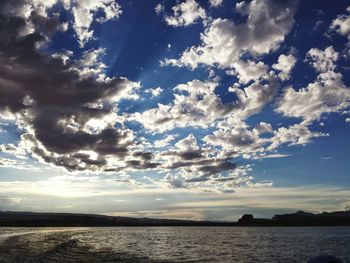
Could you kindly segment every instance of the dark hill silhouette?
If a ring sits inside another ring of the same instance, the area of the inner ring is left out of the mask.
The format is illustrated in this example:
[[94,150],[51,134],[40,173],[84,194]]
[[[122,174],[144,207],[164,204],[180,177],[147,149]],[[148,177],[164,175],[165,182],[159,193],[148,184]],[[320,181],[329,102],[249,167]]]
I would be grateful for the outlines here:
[[236,222],[199,221],[184,220],[166,219],[138,218],[99,215],[91,214],[57,213],[12,212],[0,212],[0,226],[26,226],[30,227],[39,226],[60,226],[147,226],[350,226],[350,211],[329,212],[325,212],[318,214],[308,213],[303,211],[299,211],[291,214],[274,215],[272,219],[256,218],[251,214],[244,215]]
[[0,226],[57,226],[61,227],[68,226],[190,226],[194,225],[198,226],[213,225],[218,224],[223,225],[228,224],[226,225],[233,224],[228,222],[224,223],[220,223],[205,221],[178,220],[172,219],[163,219],[141,218],[110,216],[91,214],[60,213],[45,213],[23,212],[0,212]]
[[283,225],[311,225],[309,226],[316,225],[314,226],[321,225],[350,225],[350,211],[334,212],[329,213],[325,212],[318,214],[307,213],[303,211],[299,211],[293,214],[276,215],[271,219]]
[[274,215],[272,219],[251,218],[252,215],[245,215],[238,221],[238,225],[245,226],[350,226],[350,211],[324,212],[319,214],[315,214],[307,212],[302,211],[298,211],[295,213],[278,215]]

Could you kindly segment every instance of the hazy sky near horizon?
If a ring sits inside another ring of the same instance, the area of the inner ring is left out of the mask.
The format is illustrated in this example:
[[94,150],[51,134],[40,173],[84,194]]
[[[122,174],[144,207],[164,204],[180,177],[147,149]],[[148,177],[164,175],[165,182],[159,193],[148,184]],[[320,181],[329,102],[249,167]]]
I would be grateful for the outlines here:
[[223,0],[162,0],[2,0],[0,7],[0,210],[103,213],[118,215],[202,219],[232,220],[247,212],[262,216],[304,209],[313,212],[350,209],[350,1],[262,0],[243,1]]

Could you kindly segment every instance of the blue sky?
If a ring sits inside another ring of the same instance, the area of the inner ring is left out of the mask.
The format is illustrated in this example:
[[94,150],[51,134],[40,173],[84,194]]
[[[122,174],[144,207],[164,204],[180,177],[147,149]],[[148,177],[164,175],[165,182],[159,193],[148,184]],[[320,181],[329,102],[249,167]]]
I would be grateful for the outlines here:
[[3,25],[0,29],[0,131],[0,210],[19,210],[99,213],[121,215],[202,219],[233,220],[248,211],[262,217],[301,209],[315,211],[350,209],[349,133],[350,129],[350,7],[348,1],[299,1],[259,0],[245,1],[216,0],[152,1],[97,0],[93,1],[69,0],[26,0],[6,1],[0,4],[0,18]]

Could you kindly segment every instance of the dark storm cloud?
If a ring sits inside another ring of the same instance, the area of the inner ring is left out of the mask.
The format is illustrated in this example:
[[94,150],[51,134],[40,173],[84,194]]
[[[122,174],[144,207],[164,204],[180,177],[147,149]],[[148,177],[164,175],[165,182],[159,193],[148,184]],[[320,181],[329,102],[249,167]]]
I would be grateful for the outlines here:
[[202,157],[202,151],[198,150],[199,151],[188,151],[180,153],[180,155],[179,155],[182,159],[186,160],[190,160],[197,159]]
[[55,17],[47,17],[40,15],[37,11],[33,11],[30,17],[35,29],[35,32],[37,32],[45,36],[50,36],[56,31],[60,29],[60,24],[58,20],[58,17],[54,16]]
[[[189,169],[190,173],[195,175],[194,177],[186,179],[183,183],[183,185],[187,185],[185,183],[195,183],[208,181],[213,179],[213,176],[226,172],[230,172],[234,171],[237,167],[237,165],[228,159],[203,158],[200,160],[195,160],[181,161],[172,163],[165,168],[170,169],[185,169],[183,170]],[[173,185],[173,178],[171,182]]]
[[145,161],[149,161],[153,159],[153,157],[154,157],[152,153],[148,152],[135,152],[134,151],[133,156],[136,157],[140,158]]
[[196,150],[178,151],[169,151],[162,154],[164,156],[176,156],[180,157],[182,161],[188,161],[203,158],[203,151],[202,149],[198,149]]
[[227,160],[222,160],[216,164],[215,163],[213,164],[204,165],[199,168],[199,172],[200,171],[206,174],[213,174],[220,173],[224,171],[228,171],[233,170],[237,167],[236,164],[233,163]]
[[143,162],[139,160],[130,160],[126,162],[128,166],[132,168],[143,169],[151,169],[156,168],[160,165],[157,163]]
[[171,164],[167,168],[175,169],[183,167],[194,166],[198,167],[199,171],[204,173],[213,174],[221,172],[230,170],[234,170],[236,168],[236,164],[232,163],[230,160],[226,159],[214,159],[216,158],[210,159],[206,158],[198,161],[185,161],[175,162]]
[[[128,79],[118,77],[106,80],[97,80],[92,77],[82,78],[72,62],[66,64],[63,60],[38,52],[38,47],[49,37],[61,27],[56,17],[48,18],[34,10],[29,17],[29,21],[16,15],[26,2],[9,0],[0,2],[0,65],[0,112],[14,114],[20,119],[25,128],[32,131],[24,134],[23,138],[29,141],[34,145],[31,151],[46,162],[65,167],[70,170],[81,170],[106,166],[106,156],[113,156],[122,159],[130,154],[128,148],[132,143],[128,138],[132,136],[132,131],[110,125],[98,132],[89,132],[82,128],[92,118],[99,119],[113,112],[115,103],[111,98],[117,97],[132,84]],[[152,156],[147,153],[136,153],[137,160],[128,162],[128,165],[138,168],[157,166],[151,162]],[[89,156],[76,153],[81,150],[87,150],[96,152],[98,157],[93,159]],[[103,102],[103,107],[94,107],[90,105]],[[28,31],[28,27],[34,28],[34,32],[29,34],[23,33]],[[76,127],[67,127],[72,121]]]
[[212,176],[223,172],[227,172],[235,170],[237,167],[237,165],[228,160],[222,160],[215,162],[211,162],[210,160],[206,160],[206,161],[201,163],[201,164],[197,169],[198,173],[202,175],[189,179],[187,179],[186,182],[204,182],[212,179]]

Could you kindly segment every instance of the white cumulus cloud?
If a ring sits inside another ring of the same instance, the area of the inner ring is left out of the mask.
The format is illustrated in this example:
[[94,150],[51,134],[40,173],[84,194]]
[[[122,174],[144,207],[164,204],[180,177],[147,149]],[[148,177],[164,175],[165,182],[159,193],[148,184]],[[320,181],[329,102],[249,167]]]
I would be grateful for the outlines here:
[[[176,27],[183,26],[188,26],[196,22],[196,20],[201,19],[199,18],[203,19],[206,17],[206,13],[204,9],[194,0],[187,0],[183,2],[176,5],[172,8],[173,14],[169,16],[165,16],[165,20],[168,25]],[[157,12],[159,8],[155,11]]]

